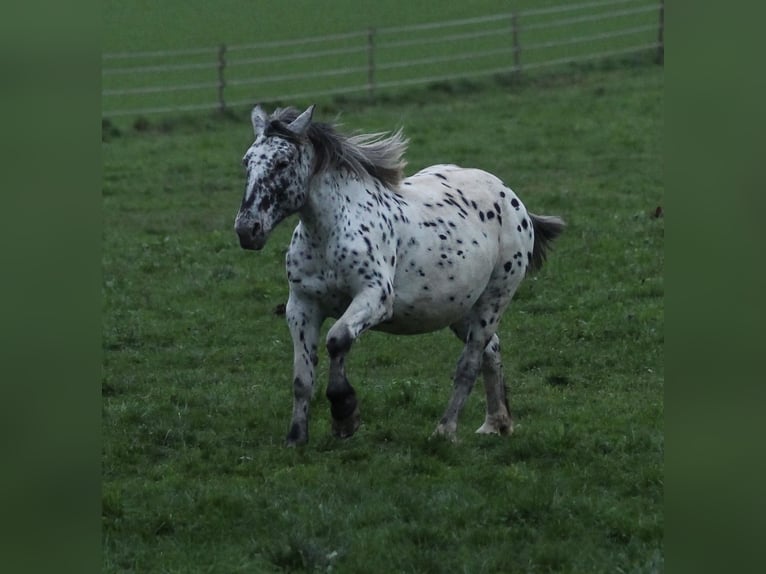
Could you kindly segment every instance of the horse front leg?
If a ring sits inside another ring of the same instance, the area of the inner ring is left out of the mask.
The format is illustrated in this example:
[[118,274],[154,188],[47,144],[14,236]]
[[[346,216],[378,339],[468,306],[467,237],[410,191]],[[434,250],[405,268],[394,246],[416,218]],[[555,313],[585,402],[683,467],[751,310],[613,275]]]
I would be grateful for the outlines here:
[[348,380],[345,371],[345,359],[354,341],[366,330],[391,317],[393,310],[393,298],[391,284],[387,283],[383,289],[370,288],[357,295],[352,301],[346,311],[328,332],[327,347],[331,363],[326,395],[331,404],[332,428],[334,435],[340,438],[347,438],[353,435],[359,428],[361,421],[355,390]]
[[315,382],[315,369],[318,361],[317,346],[321,325],[324,318],[317,305],[309,301],[305,301],[291,293],[286,308],[286,316],[294,348],[293,381],[293,404],[291,424],[286,439],[286,445],[293,446],[304,444],[308,442],[308,428],[310,404]]
[[[332,431],[335,436],[341,438],[347,438],[353,435],[359,428],[361,421],[355,390],[346,377],[344,361],[347,353],[335,348],[330,354],[330,369],[329,380],[326,395],[331,404]],[[332,345],[327,345],[329,350]]]

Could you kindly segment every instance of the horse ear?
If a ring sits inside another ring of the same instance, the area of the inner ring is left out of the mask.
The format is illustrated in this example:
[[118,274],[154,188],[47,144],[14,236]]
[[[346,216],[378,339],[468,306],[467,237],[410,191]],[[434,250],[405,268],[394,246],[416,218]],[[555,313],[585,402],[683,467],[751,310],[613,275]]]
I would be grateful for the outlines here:
[[315,106],[316,105],[311,105],[286,127],[287,129],[299,136],[304,136],[306,133],[311,122]]
[[251,120],[256,137],[260,135],[265,128],[266,124],[268,120],[268,114],[262,109],[260,105],[256,105],[253,109],[251,113]]

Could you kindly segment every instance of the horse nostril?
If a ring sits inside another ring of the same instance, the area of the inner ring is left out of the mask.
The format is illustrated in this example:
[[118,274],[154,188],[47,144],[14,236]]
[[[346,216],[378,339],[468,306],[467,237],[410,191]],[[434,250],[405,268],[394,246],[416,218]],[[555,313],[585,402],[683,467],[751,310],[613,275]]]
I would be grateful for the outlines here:
[[253,235],[257,234],[260,230],[261,228],[261,224],[257,222],[253,225],[251,232],[252,230],[252,235]]

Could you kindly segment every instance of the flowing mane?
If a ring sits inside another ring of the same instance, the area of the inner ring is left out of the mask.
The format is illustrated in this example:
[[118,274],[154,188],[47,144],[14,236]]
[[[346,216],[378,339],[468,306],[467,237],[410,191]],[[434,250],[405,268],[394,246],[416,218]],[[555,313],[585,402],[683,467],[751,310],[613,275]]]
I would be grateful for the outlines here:
[[[404,137],[401,128],[389,135],[385,133],[362,134],[349,136],[338,132],[335,125],[321,122],[311,122],[307,135],[315,150],[317,158],[315,173],[333,169],[346,168],[361,177],[368,174],[390,188],[397,188],[403,177],[403,172],[406,162],[403,157],[407,147],[408,140]],[[276,110],[271,116],[265,131],[266,135],[277,135],[295,140],[295,135],[285,127],[300,114],[295,108],[289,107]]]

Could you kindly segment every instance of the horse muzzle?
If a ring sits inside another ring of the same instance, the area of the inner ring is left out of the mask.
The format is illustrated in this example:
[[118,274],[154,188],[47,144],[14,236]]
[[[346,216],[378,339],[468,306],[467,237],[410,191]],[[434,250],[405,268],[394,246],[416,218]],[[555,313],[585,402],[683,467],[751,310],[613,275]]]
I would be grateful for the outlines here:
[[263,230],[263,226],[257,222],[251,222],[243,221],[237,218],[235,225],[235,230],[239,239],[240,245],[243,249],[252,250],[258,250],[262,249],[266,242],[266,235]]

